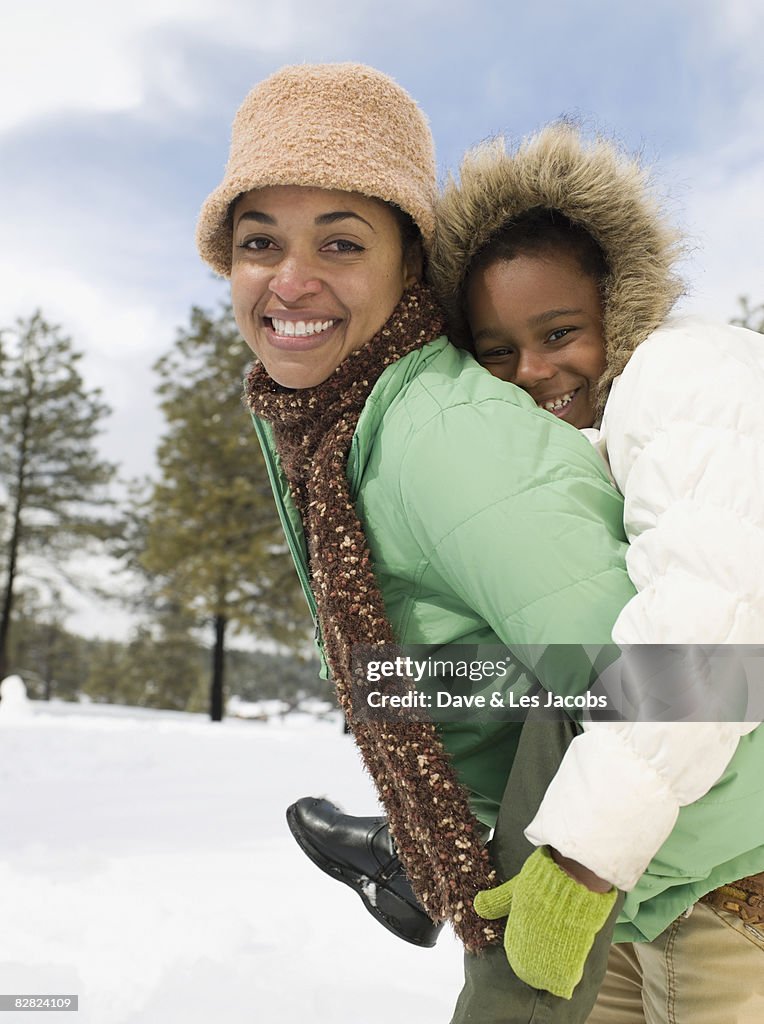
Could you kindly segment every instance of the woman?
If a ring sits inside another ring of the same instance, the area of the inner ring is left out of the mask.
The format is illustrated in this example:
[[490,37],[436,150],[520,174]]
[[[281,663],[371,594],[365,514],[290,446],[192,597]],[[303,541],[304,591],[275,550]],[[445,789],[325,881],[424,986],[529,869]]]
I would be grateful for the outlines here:
[[[429,128],[414,102],[386,76],[357,64],[287,67],[253,89],[236,116],[225,179],[202,208],[197,235],[200,253],[217,272],[231,276],[233,305],[242,335],[259,359],[246,384],[286,533],[343,708],[387,810],[412,885],[433,918],[449,917],[469,951],[484,949],[501,936],[472,911],[473,896],[494,881],[480,834],[494,824],[520,731],[515,722],[452,722],[437,728],[425,722],[364,722],[364,692],[353,673],[352,655],[355,645],[504,643],[512,653],[508,686],[524,694],[537,680],[523,658],[535,643],[606,644],[618,611],[633,593],[625,571],[621,502],[585,439],[537,409],[527,396],[495,380],[443,337],[441,317],[427,290],[419,283],[421,246],[426,252],[433,237],[434,162]],[[505,967],[513,1001],[502,1020],[526,1020],[538,1005],[568,1021],[584,1020],[595,994],[601,965],[597,959],[571,1003],[523,987]],[[579,647],[561,665],[552,654],[536,669],[541,685],[568,694],[585,692],[594,676],[591,662]],[[575,535],[563,557],[550,540],[567,527]],[[511,437],[508,445],[486,446],[486,437]],[[587,891],[575,886],[583,912]]]

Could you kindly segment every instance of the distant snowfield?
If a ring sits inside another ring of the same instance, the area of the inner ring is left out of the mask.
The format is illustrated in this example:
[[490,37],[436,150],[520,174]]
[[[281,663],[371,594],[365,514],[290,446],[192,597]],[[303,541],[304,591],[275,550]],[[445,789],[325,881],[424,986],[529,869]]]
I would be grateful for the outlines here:
[[30,716],[0,718],[0,994],[79,994],[79,1013],[61,1017],[39,1012],[3,1013],[2,1023],[67,1020],[83,1024],[291,1024],[447,1024],[462,981],[461,950],[451,933],[443,933],[435,950],[421,950],[397,940],[376,923],[351,891],[326,877],[298,850],[283,821],[286,806],[301,795],[329,795],[352,813],[373,813],[377,803],[350,739],[341,735],[339,723],[295,715],[268,724],[232,720],[214,725],[200,715],[57,703],[33,704]]

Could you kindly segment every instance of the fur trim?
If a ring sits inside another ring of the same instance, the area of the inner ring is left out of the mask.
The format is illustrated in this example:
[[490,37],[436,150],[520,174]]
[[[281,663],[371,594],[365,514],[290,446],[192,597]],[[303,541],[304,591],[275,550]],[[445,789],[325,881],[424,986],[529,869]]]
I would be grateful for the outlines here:
[[607,367],[598,387],[598,409],[602,412],[612,380],[621,373],[637,345],[661,324],[685,288],[672,269],[682,252],[679,234],[665,223],[647,175],[638,162],[602,137],[587,142],[573,123],[563,121],[552,124],[508,153],[502,137],[483,144],[465,154],[458,183],[451,176],[438,205],[436,235],[429,265],[431,279],[448,317],[449,335],[458,346],[472,348],[463,307],[463,288],[472,261],[502,227],[520,215],[536,207],[555,209],[586,229],[602,247],[610,270],[603,296]]

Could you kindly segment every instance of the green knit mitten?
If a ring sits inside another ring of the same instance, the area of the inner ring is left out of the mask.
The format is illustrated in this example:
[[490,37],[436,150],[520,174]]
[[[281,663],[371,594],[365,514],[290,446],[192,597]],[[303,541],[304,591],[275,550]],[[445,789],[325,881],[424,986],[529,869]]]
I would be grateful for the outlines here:
[[573,879],[556,864],[547,849],[539,848],[530,856],[517,876],[492,889],[479,892],[474,901],[476,912],[485,919],[493,920],[509,914],[504,937],[504,945],[508,961],[518,977],[532,987],[546,990],[559,997],[570,999],[583,974],[584,966],[596,935],[607,921],[617,896],[615,887],[605,894],[593,892]]

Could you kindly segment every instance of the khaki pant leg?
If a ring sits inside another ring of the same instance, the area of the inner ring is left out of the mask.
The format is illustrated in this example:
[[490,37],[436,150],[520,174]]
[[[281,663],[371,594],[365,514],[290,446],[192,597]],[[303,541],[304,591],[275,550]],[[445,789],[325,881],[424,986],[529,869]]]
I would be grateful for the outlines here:
[[648,1024],[762,1024],[764,1020],[764,925],[746,927],[736,915],[698,903],[687,918],[680,918],[651,943],[635,944],[634,948],[642,969],[645,1016]]
[[642,972],[635,950],[634,944],[625,943],[611,946],[608,958],[607,971],[593,1010],[586,1024],[646,1024],[642,998],[642,989],[643,985]]

